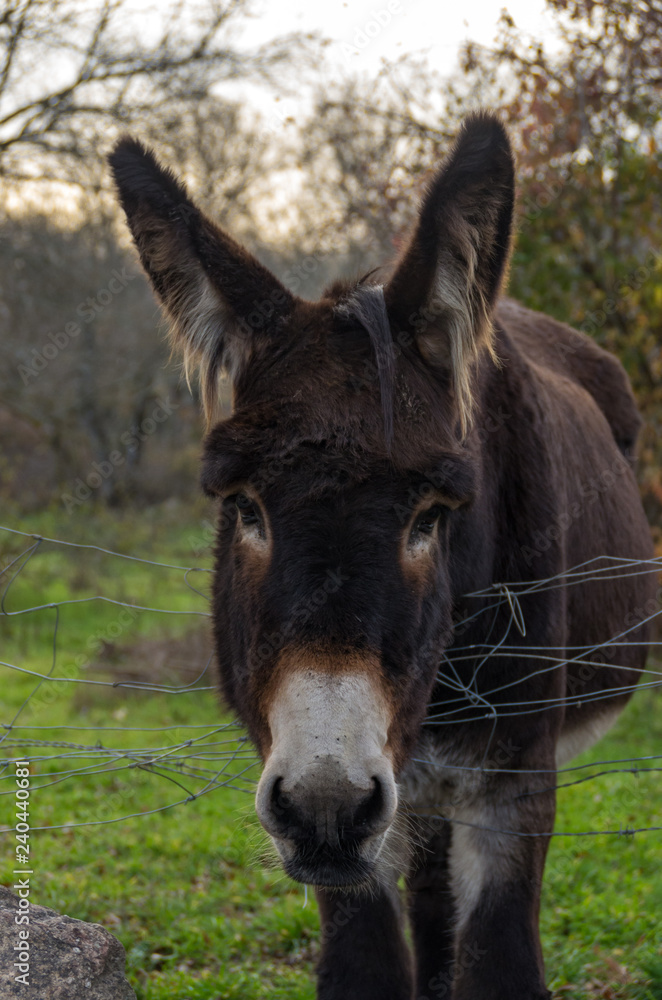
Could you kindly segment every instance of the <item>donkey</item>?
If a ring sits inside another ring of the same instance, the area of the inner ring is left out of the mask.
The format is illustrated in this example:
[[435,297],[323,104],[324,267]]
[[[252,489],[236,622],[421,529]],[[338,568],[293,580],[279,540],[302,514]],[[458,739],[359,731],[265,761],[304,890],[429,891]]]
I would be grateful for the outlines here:
[[[652,572],[632,573],[628,560],[649,560],[653,551],[632,468],[640,420],[624,369],[587,336],[500,296],[512,243],[515,165],[507,131],[489,112],[467,118],[425,195],[409,240],[382,283],[373,275],[331,285],[316,302],[302,300],[198,209],[174,175],[134,138],[122,138],[109,157],[120,199],[145,270],[168,315],[187,370],[198,369],[207,424],[201,484],[220,506],[213,588],[213,622],[222,693],[249,731],[264,764],[256,795],[256,811],[291,878],[316,887],[323,937],[317,975],[320,1000],[539,1000],[547,996],[538,924],[543,867],[554,820],[556,768],[603,735],[627,701],[646,661],[645,607],[654,586]],[[233,385],[233,415],[219,419],[219,378],[225,372]],[[413,955],[404,937],[405,915],[410,921]],[[405,875],[406,909],[396,883]]]

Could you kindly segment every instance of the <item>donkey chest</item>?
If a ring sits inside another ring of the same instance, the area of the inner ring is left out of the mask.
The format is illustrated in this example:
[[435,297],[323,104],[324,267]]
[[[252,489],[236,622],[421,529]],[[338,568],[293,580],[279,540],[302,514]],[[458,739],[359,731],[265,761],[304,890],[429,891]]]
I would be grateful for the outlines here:
[[469,804],[479,797],[485,783],[485,775],[481,768],[481,760],[469,747],[438,747],[427,737],[423,736],[415,753],[400,777],[398,787],[400,800],[405,807],[415,810],[453,808]]

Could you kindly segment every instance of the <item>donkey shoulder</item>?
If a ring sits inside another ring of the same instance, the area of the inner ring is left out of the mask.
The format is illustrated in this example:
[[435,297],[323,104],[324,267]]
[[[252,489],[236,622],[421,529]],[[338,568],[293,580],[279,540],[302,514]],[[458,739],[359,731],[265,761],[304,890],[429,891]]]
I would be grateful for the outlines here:
[[619,449],[630,461],[634,461],[637,437],[642,423],[627,375],[618,358],[603,349],[589,336],[544,314],[528,309],[511,299],[505,298],[499,302],[496,312],[496,323],[502,325],[524,356],[542,366],[571,378],[589,392],[605,416]]

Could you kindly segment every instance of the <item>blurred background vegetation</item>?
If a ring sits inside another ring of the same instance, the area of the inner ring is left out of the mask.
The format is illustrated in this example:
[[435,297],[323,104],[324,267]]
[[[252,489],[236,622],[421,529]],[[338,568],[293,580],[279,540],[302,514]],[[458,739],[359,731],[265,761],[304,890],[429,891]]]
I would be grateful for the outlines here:
[[[136,262],[112,196],[104,157],[116,136],[127,129],[147,140],[187,180],[201,203],[300,293],[313,296],[336,274],[364,271],[393,257],[412,217],[416,200],[466,111],[480,105],[499,109],[511,129],[519,160],[519,237],[510,275],[510,292],[525,303],[584,329],[621,358],[631,376],[646,423],[641,449],[640,480],[648,512],[661,544],[662,498],[662,183],[662,4],[652,1],[547,0],[558,31],[550,54],[544,40],[525,37],[504,9],[492,48],[464,42],[454,75],[441,78],[424,59],[405,55],[369,81],[357,74],[321,83],[326,41],[317,35],[286,34],[249,51],[236,43],[236,29],[252,12],[244,2],[176,2],[145,23],[128,0],[6,0],[0,9],[0,259],[0,496],[21,512],[56,505],[74,515],[81,505],[147,505],[193,493],[200,431],[196,406],[174,365],[168,365],[156,307]],[[306,112],[282,128],[236,95],[256,84],[286,95],[308,88],[313,97]]]

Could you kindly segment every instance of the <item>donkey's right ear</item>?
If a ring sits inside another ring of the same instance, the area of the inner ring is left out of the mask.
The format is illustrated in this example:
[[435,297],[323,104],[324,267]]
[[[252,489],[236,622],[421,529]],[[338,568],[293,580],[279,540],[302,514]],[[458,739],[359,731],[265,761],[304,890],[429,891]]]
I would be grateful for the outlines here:
[[121,203],[143,266],[172,323],[171,335],[174,346],[183,354],[187,378],[194,367],[199,370],[205,414],[209,424],[217,406],[219,376],[224,369],[235,382],[257,347],[276,335],[283,318],[294,308],[294,296],[261,264],[246,250],[202,214],[171,171],[162,167],[153,153],[136,140],[126,136],[118,142],[109,158]]

